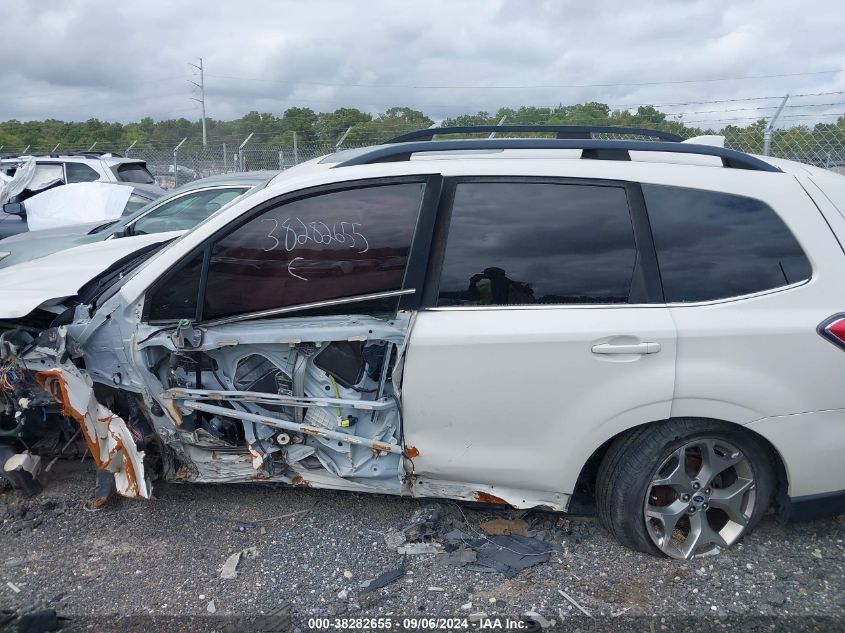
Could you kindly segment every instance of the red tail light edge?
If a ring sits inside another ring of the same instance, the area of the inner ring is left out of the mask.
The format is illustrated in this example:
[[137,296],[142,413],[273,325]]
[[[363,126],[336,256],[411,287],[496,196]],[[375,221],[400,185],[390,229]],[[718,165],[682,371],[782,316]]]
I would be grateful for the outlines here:
[[820,335],[841,349],[845,350],[845,313],[839,313],[830,317],[824,321],[818,326],[817,330]]

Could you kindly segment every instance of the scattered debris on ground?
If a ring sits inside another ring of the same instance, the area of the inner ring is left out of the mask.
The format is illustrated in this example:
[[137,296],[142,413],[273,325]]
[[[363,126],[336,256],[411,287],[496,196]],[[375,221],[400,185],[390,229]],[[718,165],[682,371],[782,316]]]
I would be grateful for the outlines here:
[[221,579],[233,579],[237,577],[237,568],[242,558],[250,557],[251,558],[255,556],[257,552],[257,548],[251,547],[232,554],[228,557],[221,570]]
[[526,535],[528,528],[528,523],[521,519],[494,519],[481,523],[479,527],[483,530],[485,534],[492,536],[503,535]]
[[[295,618],[400,614],[406,615],[522,618],[534,632],[577,622],[582,631],[605,622],[673,613],[677,618],[726,618],[771,616],[821,618],[818,630],[835,630],[831,618],[845,618],[845,517],[805,524],[784,525],[769,517],[735,547],[717,556],[678,562],[625,549],[603,530],[596,519],[447,502],[262,485],[191,486],[156,482],[154,503],[138,503],[118,496],[95,512],[85,505],[92,497],[93,463],[60,459],[46,475],[44,492],[27,500],[15,491],[0,491],[0,606],[0,628],[16,631],[19,615],[51,609],[69,621],[64,630],[99,630],[97,617],[122,615],[127,625],[134,616],[162,615],[237,622],[216,628],[222,632],[279,630],[266,623]],[[482,526],[502,519],[518,532],[525,521],[525,534],[487,534]],[[237,555],[233,578],[221,578],[222,569],[231,556]],[[795,620],[782,627],[803,631]]]

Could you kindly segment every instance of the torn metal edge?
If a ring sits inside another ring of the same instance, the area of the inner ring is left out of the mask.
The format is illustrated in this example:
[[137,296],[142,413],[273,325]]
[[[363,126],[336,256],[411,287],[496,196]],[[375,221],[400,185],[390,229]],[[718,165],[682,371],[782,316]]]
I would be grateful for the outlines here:
[[144,474],[143,459],[144,453],[137,450],[134,439],[124,420],[97,401],[92,387],[81,373],[73,367],[64,366],[36,372],[36,380],[62,407],[62,414],[75,420],[80,426],[82,434],[98,468],[113,473],[117,492],[124,497],[149,499],[152,492]]

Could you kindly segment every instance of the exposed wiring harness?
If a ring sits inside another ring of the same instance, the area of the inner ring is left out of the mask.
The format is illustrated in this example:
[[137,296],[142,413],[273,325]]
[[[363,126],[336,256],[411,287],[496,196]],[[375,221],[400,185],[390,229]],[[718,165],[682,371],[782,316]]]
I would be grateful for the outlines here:
[[3,392],[12,393],[14,392],[16,387],[24,378],[24,370],[13,364],[0,365],[0,388]]

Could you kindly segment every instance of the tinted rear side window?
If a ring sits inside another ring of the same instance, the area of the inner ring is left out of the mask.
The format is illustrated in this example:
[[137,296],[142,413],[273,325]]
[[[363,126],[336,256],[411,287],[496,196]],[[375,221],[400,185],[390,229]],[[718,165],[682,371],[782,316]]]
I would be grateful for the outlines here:
[[129,182],[143,184],[154,184],[154,179],[143,163],[126,163],[118,165],[116,170],[119,182]]
[[93,182],[99,180],[100,174],[95,170],[89,166],[83,163],[73,163],[69,162],[65,164],[67,183]]
[[469,182],[457,184],[444,260],[438,302],[440,306],[600,303],[628,303],[637,254],[625,190],[621,187],[531,182]]
[[759,200],[724,193],[661,185],[642,185],[648,210],[665,294],[666,302],[694,302],[728,298],[769,290],[805,280],[811,276],[811,265],[794,236],[773,209]]

